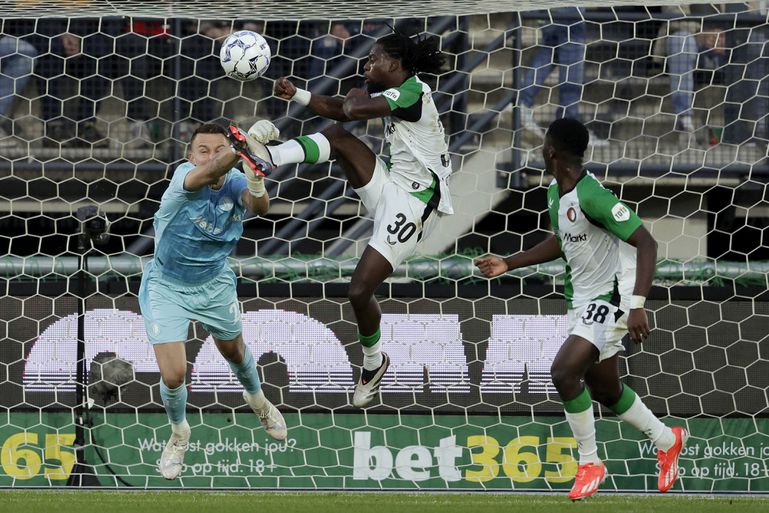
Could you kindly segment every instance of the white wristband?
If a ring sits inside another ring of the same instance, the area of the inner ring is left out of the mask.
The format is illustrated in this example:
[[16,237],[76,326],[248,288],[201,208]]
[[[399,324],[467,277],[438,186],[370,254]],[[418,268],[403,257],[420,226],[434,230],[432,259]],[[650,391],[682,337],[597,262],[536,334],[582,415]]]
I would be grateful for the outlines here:
[[643,308],[645,303],[646,298],[644,296],[636,295],[631,295],[630,300],[630,309],[636,309]]
[[250,194],[254,197],[259,198],[265,195],[266,189],[264,182],[264,179],[260,177],[255,178],[247,179],[247,186]]
[[297,88],[295,93],[291,100],[301,105],[305,106],[309,105],[311,97],[311,93],[306,90]]

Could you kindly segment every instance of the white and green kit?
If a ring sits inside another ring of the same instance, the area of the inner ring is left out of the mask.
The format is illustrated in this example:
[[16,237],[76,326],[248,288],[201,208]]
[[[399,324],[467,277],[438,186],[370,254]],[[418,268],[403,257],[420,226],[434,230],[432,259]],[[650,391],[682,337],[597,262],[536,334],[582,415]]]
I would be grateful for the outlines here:
[[556,180],[552,180],[547,193],[548,209],[553,230],[559,242],[566,265],[566,275],[564,281],[564,294],[567,302],[570,328],[570,333],[587,339],[599,349],[601,360],[611,357],[622,349],[621,340],[626,332],[627,306],[620,293],[629,294],[634,284],[635,248],[629,247],[624,243],[643,223],[636,213],[625,205],[609,190],[603,187],[593,174],[585,171],[573,189],[562,195]]
[[381,94],[387,101],[391,109],[390,115],[383,118],[385,139],[389,149],[389,163],[377,156],[374,174],[370,182],[355,190],[369,212],[374,215],[374,229],[369,244],[386,258],[394,268],[414,253],[417,243],[426,236],[438,214],[453,214],[453,209],[447,180],[452,171],[444,129],[431,95],[431,89],[416,76],[412,76],[397,87],[388,89]]

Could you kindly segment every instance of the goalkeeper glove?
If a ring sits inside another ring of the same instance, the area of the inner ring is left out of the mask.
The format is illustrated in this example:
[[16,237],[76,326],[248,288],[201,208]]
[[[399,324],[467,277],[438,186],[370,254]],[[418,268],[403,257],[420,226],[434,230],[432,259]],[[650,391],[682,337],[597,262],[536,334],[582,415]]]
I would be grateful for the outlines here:
[[273,140],[277,140],[280,135],[279,129],[271,122],[267,120],[259,120],[252,125],[248,130],[248,134],[260,143],[265,144]]

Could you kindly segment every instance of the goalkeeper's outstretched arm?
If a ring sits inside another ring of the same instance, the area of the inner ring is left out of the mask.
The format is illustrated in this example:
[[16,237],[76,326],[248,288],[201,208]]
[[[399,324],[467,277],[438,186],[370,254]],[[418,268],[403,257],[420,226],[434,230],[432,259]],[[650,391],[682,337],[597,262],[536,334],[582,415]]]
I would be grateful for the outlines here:
[[[227,150],[219,151],[219,148],[213,148],[208,151],[216,151],[213,157],[201,164],[196,164],[195,168],[187,174],[184,180],[184,188],[188,191],[195,191],[201,189],[206,186],[216,184],[223,175],[227,174],[232,167],[237,163],[240,157],[233,152]],[[226,139],[223,138],[224,143],[219,146],[225,147]]]
[[267,213],[269,209],[269,196],[264,186],[264,178],[250,175],[247,171],[246,175],[248,186],[242,193],[241,198],[242,203],[247,210],[257,215],[263,215]]

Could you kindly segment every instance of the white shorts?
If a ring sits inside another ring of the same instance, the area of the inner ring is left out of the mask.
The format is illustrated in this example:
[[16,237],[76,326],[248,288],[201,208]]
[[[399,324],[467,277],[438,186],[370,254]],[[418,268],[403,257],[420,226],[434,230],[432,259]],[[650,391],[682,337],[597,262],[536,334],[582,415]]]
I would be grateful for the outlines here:
[[419,241],[428,236],[435,223],[436,211],[424,202],[393,182],[384,162],[377,156],[373,176],[369,183],[355,191],[368,211],[374,218],[374,226],[369,245],[387,259],[394,269],[407,258],[413,255]]
[[[599,351],[599,362],[607,359],[624,350],[622,339],[627,333],[627,325],[628,311],[603,300],[595,300],[580,308],[568,310],[569,334],[578,336],[587,340],[597,347]],[[617,318],[618,311],[620,316]]]

